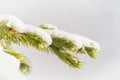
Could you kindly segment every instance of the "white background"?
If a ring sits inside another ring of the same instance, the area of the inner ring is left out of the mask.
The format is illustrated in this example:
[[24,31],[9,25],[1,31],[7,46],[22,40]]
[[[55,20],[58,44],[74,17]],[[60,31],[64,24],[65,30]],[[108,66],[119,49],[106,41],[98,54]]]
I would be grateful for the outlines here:
[[18,47],[15,48],[26,54],[30,58],[33,69],[31,74],[27,76],[23,76],[22,74],[17,71],[18,65],[18,61],[16,61],[13,57],[7,56],[2,55],[0,58],[0,80],[120,80],[120,75],[119,77],[120,71],[120,35],[119,37],[120,31],[120,1],[118,0],[0,0],[0,15],[6,14],[10,14],[16,16],[26,23],[27,24],[40,25],[38,24],[45,23],[50,23],[56,25],[59,29],[66,30],[66,31],[78,34],[88,37],[97,41],[101,44],[101,50],[99,55],[97,59],[93,60],[87,56],[81,56],[80,54],[80,59],[86,63],[81,69],[75,70],[70,68],[65,64],[59,60],[55,55],[49,54],[39,52],[34,49],[30,48],[30,49]]

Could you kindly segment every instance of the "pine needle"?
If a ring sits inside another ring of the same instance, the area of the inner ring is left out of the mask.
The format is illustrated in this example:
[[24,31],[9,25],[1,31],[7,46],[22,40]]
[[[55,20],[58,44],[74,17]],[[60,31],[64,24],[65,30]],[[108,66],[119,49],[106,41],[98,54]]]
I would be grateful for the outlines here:
[[26,57],[22,54],[11,48],[7,48],[9,49],[5,49],[4,52],[7,52],[5,53],[9,54],[13,56],[20,61],[20,65],[19,68],[22,73],[27,74],[31,71],[31,67],[27,64],[26,65],[25,59],[26,61]]
[[0,22],[0,41],[1,39],[6,40],[12,43],[17,44],[22,44],[26,46],[32,46],[39,50],[43,50],[42,51],[46,50],[48,46],[47,45],[46,41],[43,40],[45,39],[43,39],[38,35],[35,33],[31,32],[19,33],[13,32],[10,30],[14,29],[6,26],[6,22],[2,21],[4,22]]
[[56,46],[60,48],[70,52],[75,53],[77,52],[77,46],[70,40],[66,38],[56,37],[58,36],[52,36],[52,40],[55,47]]
[[98,55],[98,50],[92,47],[85,47],[85,49],[87,53],[91,58],[96,59],[96,58]]
[[76,56],[74,56],[68,53],[56,46],[52,45],[50,46],[51,52],[52,52],[57,55],[60,59],[71,67],[75,68],[79,68],[84,64],[80,61],[79,60]]

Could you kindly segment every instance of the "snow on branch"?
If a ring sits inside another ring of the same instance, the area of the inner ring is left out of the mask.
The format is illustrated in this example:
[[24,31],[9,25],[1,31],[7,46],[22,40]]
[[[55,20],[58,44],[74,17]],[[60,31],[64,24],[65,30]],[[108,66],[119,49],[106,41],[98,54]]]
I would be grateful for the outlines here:
[[[78,53],[83,54],[88,54],[91,58],[95,59],[97,57],[100,50],[100,46],[97,42],[90,39],[82,36],[80,35],[75,34],[60,30],[55,26],[51,24],[42,24],[38,27],[33,25],[27,25],[22,22],[22,21],[17,18],[13,16],[7,15],[2,15],[4,16],[0,16],[0,43],[3,48],[4,48],[4,52],[13,56],[20,61],[20,68],[23,73],[29,72],[30,70],[30,66],[28,65],[27,64],[25,60],[26,60],[26,57],[15,50],[10,48],[12,43],[16,44],[17,45],[22,44],[25,46],[31,46],[37,49],[37,50],[44,51],[51,51],[51,53],[53,53],[61,60],[67,64],[71,67],[76,68],[80,68],[83,64],[84,63],[80,61],[78,57],[77,58]],[[1,48],[0,50],[2,50]]]

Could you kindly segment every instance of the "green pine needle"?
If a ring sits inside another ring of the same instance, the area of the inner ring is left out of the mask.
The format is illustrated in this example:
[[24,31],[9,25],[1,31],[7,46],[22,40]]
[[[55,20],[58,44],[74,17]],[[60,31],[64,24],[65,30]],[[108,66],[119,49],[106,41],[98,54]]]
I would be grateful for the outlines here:
[[38,35],[34,33],[30,32],[26,32],[20,36],[18,37],[20,38],[18,38],[21,43],[25,45],[28,45],[29,47],[29,45],[34,47],[39,50],[43,50],[42,51],[46,49],[48,47],[46,41],[45,41]]
[[43,29],[52,30],[56,29],[54,28],[50,28],[45,24],[41,24],[39,27]]
[[60,50],[60,48],[53,45],[50,46],[51,52],[52,52],[56,54],[60,59],[71,67],[75,68],[79,68],[84,64],[80,61],[78,61],[80,60],[76,57],[70,54],[69,54],[63,50],[63,52],[61,48]]
[[15,50],[11,48],[7,48],[9,49],[6,49],[3,51],[13,56],[19,60],[20,62],[24,62],[25,60],[25,56]]
[[85,54],[87,53],[85,49],[85,47],[81,47],[83,48],[78,49],[78,53]]
[[21,44],[21,43],[26,46],[32,46],[39,50],[43,50],[42,51],[46,50],[48,46],[46,41],[43,40],[45,39],[43,39],[38,35],[36,33],[30,32],[20,33],[16,33],[11,31],[12,28],[6,26],[6,23],[8,22],[3,22],[5,21],[1,22],[0,23],[0,40],[3,40],[1,39],[6,40],[12,43],[17,44]]
[[77,46],[70,40],[66,38],[61,38],[56,36],[52,36],[52,40],[53,42],[52,43],[56,46],[63,49],[71,52],[76,53],[77,49]]
[[70,54],[69,55],[69,51],[71,53],[76,53],[77,52],[77,48],[75,44],[71,41],[69,39],[63,38],[62,38],[55,36],[52,35],[52,45],[51,43],[50,48],[51,52],[52,52],[57,55],[60,59],[71,67],[76,68],[78,68],[82,66],[84,64],[80,61],[79,60],[77,57]]
[[27,64],[25,63],[26,57],[22,54],[11,48],[7,48],[9,49],[5,49],[4,52],[7,52],[5,53],[9,54],[13,56],[20,61],[20,65],[19,68],[22,73],[27,74],[31,71],[31,67]]
[[85,49],[88,54],[91,58],[96,59],[97,55],[98,57],[98,53],[97,49],[96,49],[92,47],[85,47]]
[[20,67],[19,68],[22,73],[26,75],[30,73],[31,72],[31,68],[28,64],[22,63],[20,63]]

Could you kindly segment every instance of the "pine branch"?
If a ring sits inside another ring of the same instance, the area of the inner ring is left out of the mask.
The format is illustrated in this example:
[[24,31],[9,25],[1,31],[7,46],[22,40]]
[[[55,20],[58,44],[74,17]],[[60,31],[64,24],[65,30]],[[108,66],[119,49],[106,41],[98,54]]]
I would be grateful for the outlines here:
[[51,36],[52,38],[53,43],[51,43],[58,47],[64,50],[65,51],[67,51],[71,53],[74,53],[79,54],[77,53],[86,54],[87,53],[91,58],[95,59],[98,55],[99,51],[92,45],[90,47],[84,46],[83,45],[80,49],[76,48],[78,47],[74,44],[75,43],[70,40],[66,38],[62,38],[57,36],[52,36],[54,35]]
[[13,56],[20,61],[20,65],[19,68],[22,73],[27,74],[31,71],[31,67],[25,62],[26,58],[24,55],[11,48],[7,48],[9,49],[4,49],[4,53],[5,51],[8,55],[9,54]]
[[[25,61],[26,61],[26,57],[22,54],[18,52],[12,48],[10,47],[12,43],[17,44],[17,45],[22,44],[27,47],[30,46],[31,46],[37,49],[38,50],[42,51],[46,51],[48,49],[61,59],[64,62],[70,66],[70,67],[77,68],[81,67],[84,64],[75,56],[74,56],[73,57],[73,53],[82,53],[86,54],[86,53],[92,58],[96,58],[98,54],[99,46],[97,50],[95,47],[94,41],[92,45],[88,43],[86,46],[85,40],[86,41],[90,39],[83,38],[82,40],[80,39],[83,37],[75,38],[73,36],[73,34],[71,39],[71,34],[67,33],[63,31],[57,30],[57,27],[49,24],[41,24],[40,27],[46,31],[53,31],[56,30],[61,32],[58,32],[58,35],[51,34],[51,32],[50,33],[50,41],[52,37],[52,45],[50,42],[49,45],[48,45],[49,40],[48,39],[42,37],[43,36],[38,35],[39,31],[37,29],[39,28],[35,28],[33,32],[32,31],[31,29],[34,28],[34,26],[33,25],[30,29],[30,31],[26,32],[23,31],[22,33],[18,31],[20,27],[18,25],[17,27],[17,31],[14,24],[10,26],[7,26],[8,21],[0,21],[0,43],[4,49],[4,52],[13,56],[20,61],[20,67],[19,67],[22,73],[23,72],[25,74],[29,72],[31,68],[30,67]],[[62,34],[62,37],[59,36],[59,34]],[[42,35],[44,33],[39,33]],[[21,24],[20,25],[22,24],[22,23],[18,20]],[[47,38],[49,36],[48,34]],[[75,35],[74,35],[75,37],[77,36]],[[74,54],[75,55],[77,55],[78,54]],[[43,39],[47,39],[46,40],[45,40]],[[17,17],[16,19],[17,21]],[[23,26],[24,24],[23,22]],[[42,32],[42,30],[40,31]],[[88,42],[90,42],[89,40]],[[85,42],[85,46],[84,44]],[[77,40],[79,41],[76,41]],[[78,43],[80,44],[77,44]]]
[[51,36],[52,38],[53,43],[51,43],[58,47],[65,50],[66,51],[68,51],[72,53],[76,53],[77,51],[77,46],[70,40],[66,38],[62,38],[57,36]]
[[83,47],[78,50],[78,53],[85,54],[87,53],[91,58],[96,59],[98,55],[99,51],[95,48],[91,46],[92,47]]
[[[72,56],[71,53],[75,53],[78,54],[76,53],[86,54],[87,53],[90,57],[95,59],[97,57],[98,53],[97,49],[95,49],[95,48],[91,46],[92,47],[87,47],[84,45],[79,49],[73,41],[65,37],[61,37],[57,36],[56,35],[54,32],[52,35],[51,33],[52,40],[52,44],[50,46],[51,52],[52,52],[57,55],[60,59],[70,66],[73,67],[79,68],[83,63],[79,61],[79,59],[75,57],[77,56]],[[51,31],[53,30],[49,29],[49,25],[44,25],[46,24],[40,26],[40,28]]]
[[76,56],[74,56],[68,53],[56,46],[52,45],[50,47],[51,52],[52,52],[57,55],[60,59],[71,67],[75,68],[79,68],[84,64],[80,61],[79,60]]
[[80,61],[79,60],[77,57],[70,54],[69,55],[69,51],[71,53],[76,53],[77,52],[77,48],[74,44],[73,42],[68,39],[64,38],[61,38],[57,36],[52,36],[52,44],[50,45],[50,49],[52,53],[56,54],[60,59],[71,67],[76,68],[78,68],[82,66],[84,64]]
[[18,52],[12,48],[11,47],[11,43],[6,40],[0,40],[1,46],[3,47],[3,51],[8,54],[12,56],[13,56],[20,61],[20,65],[19,68],[22,73],[27,74],[31,71],[31,68],[26,62],[27,59],[25,55],[24,55],[19,52]]
[[32,46],[39,50],[43,50],[42,51],[47,49],[48,46],[47,45],[46,41],[43,40],[40,36],[35,33],[29,32],[21,33],[17,33],[10,30],[13,30],[13,28],[7,27],[6,24],[8,22],[3,22],[5,21],[1,22],[0,23],[0,41],[1,39],[6,40],[12,43],[17,44],[24,44],[26,46]]
[[39,50],[42,50],[43,51],[47,49],[47,47],[48,47],[46,42],[38,35],[34,33],[30,32],[27,32],[23,33],[20,37],[19,35],[18,40],[23,44],[28,46],[32,46]]

